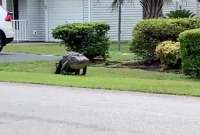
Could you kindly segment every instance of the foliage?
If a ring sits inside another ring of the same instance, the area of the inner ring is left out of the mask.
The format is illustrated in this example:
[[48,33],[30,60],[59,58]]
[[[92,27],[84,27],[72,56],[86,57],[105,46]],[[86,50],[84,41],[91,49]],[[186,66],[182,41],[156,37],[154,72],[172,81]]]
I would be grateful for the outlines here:
[[70,51],[75,51],[83,54],[89,58],[90,59],[92,59],[97,56],[102,56],[104,59],[107,56],[109,47],[109,38],[107,37],[107,33],[109,29],[109,27],[107,24],[101,23],[71,23],[73,24],[68,24],[59,26],[54,29],[52,35],[53,33],[53,37],[57,39],[61,39],[63,41]]
[[151,59],[155,58],[155,49],[156,47],[160,42],[168,40],[177,41],[178,35],[182,32],[186,30],[197,28],[199,28],[200,26],[200,18],[192,18],[188,19],[152,19],[144,20],[137,24],[133,31],[133,37],[132,41],[131,50],[137,54],[137,55],[141,56],[146,59]]
[[166,18],[191,18],[195,16],[195,15],[191,10],[181,9],[180,10],[170,11],[171,12],[166,14]]
[[156,51],[155,52],[158,59],[159,57],[161,64],[161,69],[163,70],[172,68],[176,68],[179,67],[179,69],[181,64],[180,55],[180,44],[177,42],[169,41],[165,41],[160,43],[159,44],[156,48]]
[[187,75],[189,75],[193,77],[200,77],[200,29],[195,29],[193,30],[189,30],[184,32],[180,34],[179,39],[181,44],[181,48],[182,64],[183,72]]

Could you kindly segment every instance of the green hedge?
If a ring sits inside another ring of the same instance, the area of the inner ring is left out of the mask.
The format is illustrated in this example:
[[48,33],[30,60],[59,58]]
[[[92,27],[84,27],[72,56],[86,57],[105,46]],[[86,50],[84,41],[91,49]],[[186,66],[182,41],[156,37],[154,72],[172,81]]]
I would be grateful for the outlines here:
[[107,37],[107,33],[109,29],[109,25],[102,23],[74,23],[72,24],[68,24],[59,26],[53,30],[53,37],[57,39],[61,39],[65,44],[70,51],[75,51],[83,54],[89,58],[90,59],[92,59],[97,56],[101,56],[105,59],[108,54],[109,44],[109,38]]
[[181,50],[182,64],[183,72],[187,75],[189,75],[193,77],[200,77],[200,29],[196,29],[192,30],[189,30],[184,32],[179,35],[179,39],[181,46]]
[[149,58],[151,59],[155,57],[155,49],[158,44],[159,43],[163,41],[169,40],[173,41],[177,41],[177,39],[180,33],[186,30],[197,28],[200,28],[200,18],[194,18],[192,19],[154,19],[144,20],[137,24],[133,31],[133,36],[131,50],[138,55],[148,59]]

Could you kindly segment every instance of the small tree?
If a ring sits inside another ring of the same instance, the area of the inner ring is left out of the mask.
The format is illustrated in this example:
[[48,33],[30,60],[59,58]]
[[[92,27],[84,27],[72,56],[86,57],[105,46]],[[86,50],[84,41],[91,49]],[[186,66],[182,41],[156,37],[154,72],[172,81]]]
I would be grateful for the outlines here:
[[[162,16],[162,9],[164,5],[165,2],[170,2],[173,0],[140,0],[141,5],[143,8],[143,18],[145,19],[154,18],[158,18]],[[117,7],[120,4],[122,4],[127,1],[128,2],[132,2],[135,0],[113,0],[113,7]]]

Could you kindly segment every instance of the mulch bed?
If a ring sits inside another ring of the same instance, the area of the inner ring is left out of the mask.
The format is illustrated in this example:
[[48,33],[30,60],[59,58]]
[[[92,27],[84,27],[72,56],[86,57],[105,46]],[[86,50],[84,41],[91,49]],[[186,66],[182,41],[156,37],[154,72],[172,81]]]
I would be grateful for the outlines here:
[[[161,69],[160,62],[159,60],[148,60],[146,61],[130,62],[121,63],[117,62],[110,62],[106,63],[106,66],[112,68],[125,68],[136,69],[140,69],[148,71],[152,71],[163,72]],[[169,69],[164,71],[164,72],[173,73],[179,74],[183,72],[178,68],[179,69]]]
[[[148,71],[152,71],[163,72],[161,69],[160,62],[159,60],[149,60],[133,62],[126,62],[122,63],[117,61],[106,61],[106,62],[102,59],[96,59],[92,61],[91,60],[90,65],[95,66],[105,66],[109,68],[125,68],[136,69],[140,69]],[[179,74],[183,72],[178,68],[176,69],[170,69],[163,71],[166,72],[175,73]]]
[[148,70],[155,71],[160,71],[160,62],[157,60],[147,60],[149,61],[145,61],[131,62],[126,62],[122,63],[118,62],[108,61],[105,63],[106,66],[112,68],[123,68],[138,69]]
[[160,71],[160,62],[157,60],[149,60],[147,61],[140,61],[132,63],[130,62],[126,63],[122,63],[122,66],[125,66],[129,68],[140,69],[147,70],[156,71]]

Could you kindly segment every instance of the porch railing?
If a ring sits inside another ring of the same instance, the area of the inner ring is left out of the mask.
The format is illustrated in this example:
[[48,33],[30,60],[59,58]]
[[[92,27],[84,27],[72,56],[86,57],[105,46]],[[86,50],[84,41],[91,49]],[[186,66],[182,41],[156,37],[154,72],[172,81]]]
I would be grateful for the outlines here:
[[15,34],[14,41],[17,42],[22,42],[27,40],[27,20],[14,20],[12,21],[13,29]]

